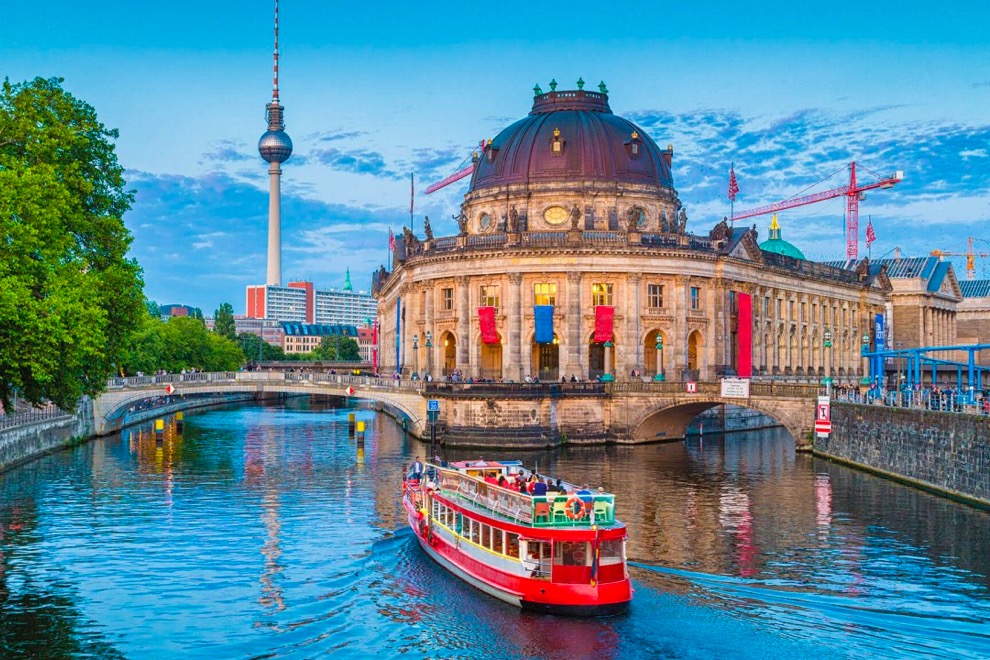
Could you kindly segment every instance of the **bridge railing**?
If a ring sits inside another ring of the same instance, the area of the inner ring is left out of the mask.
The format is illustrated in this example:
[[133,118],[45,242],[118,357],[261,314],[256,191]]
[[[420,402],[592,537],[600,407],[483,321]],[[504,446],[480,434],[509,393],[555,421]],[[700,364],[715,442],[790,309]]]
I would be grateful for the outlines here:
[[[609,393],[621,393],[640,392],[670,395],[685,394],[698,394],[716,397],[721,397],[721,381],[699,381],[694,383],[695,393],[688,393],[686,382],[645,382],[631,381],[610,383],[606,386]],[[750,382],[750,396],[765,397],[781,397],[814,399],[822,389],[820,385],[814,384],[785,383],[775,382]]]
[[67,412],[59,408],[53,404],[48,404],[44,406],[10,414],[0,414],[0,430],[10,428],[17,426],[26,425],[59,418],[67,418],[72,416],[72,413]]
[[112,378],[107,381],[107,389],[138,388],[159,385],[182,383],[200,383],[230,381],[236,380],[239,372],[192,372],[184,374],[169,374],[146,376],[138,376],[118,378]]

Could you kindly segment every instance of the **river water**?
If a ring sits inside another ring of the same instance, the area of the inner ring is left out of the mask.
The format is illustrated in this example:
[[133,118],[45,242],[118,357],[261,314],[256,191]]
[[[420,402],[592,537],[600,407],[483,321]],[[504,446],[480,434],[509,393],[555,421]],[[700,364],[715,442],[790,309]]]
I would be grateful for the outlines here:
[[[0,475],[0,655],[4,658],[367,658],[854,658],[990,657],[990,514],[797,453],[786,433],[775,431],[694,438],[685,443],[632,447],[567,448],[518,456],[546,472],[603,486],[617,494],[617,515],[630,526],[629,555],[636,594],[627,615],[582,621],[520,612],[457,581],[426,557],[402,522],[399,489],[402,467],[425,449],[385,416],[365,409],[356,413],[369,427],[363,451],[347,435],[347,411],[295,399],[285,406],[245,406],[187,415],[183,434],[171,426],[160,444],[146,426],[29,463]],[[491,450],[484,458],[513,457]],[[464,451],[448,459],[477,457]]]

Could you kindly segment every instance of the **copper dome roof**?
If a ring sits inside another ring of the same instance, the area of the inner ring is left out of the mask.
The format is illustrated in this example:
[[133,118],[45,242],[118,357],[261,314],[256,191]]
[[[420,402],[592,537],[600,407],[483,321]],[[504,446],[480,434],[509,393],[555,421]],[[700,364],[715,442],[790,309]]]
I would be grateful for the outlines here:
[[589,180],[673,187],[670,165],[670,151],[662,151],[651,138],[633,123],[612,113],[605,93],[577,90],[573,91],[554,91],[536,96],[529,116],[514,123],[497,135],[478,157],[471,181],[471,191],[498,186],[566,180]]

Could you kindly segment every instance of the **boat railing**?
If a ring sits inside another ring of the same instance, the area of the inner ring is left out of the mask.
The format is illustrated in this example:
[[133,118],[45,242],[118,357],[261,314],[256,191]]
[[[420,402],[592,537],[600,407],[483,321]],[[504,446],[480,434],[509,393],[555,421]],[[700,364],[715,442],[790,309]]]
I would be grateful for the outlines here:
[[532,496],[486,482],[480,478],[457,471],[431,465],[438,475],[440,489],[480,507],[501,515],[520,523],[537,527],[567,527],[595,525],[615,524],[614,509],[615,496],[608,493],[563,493]]

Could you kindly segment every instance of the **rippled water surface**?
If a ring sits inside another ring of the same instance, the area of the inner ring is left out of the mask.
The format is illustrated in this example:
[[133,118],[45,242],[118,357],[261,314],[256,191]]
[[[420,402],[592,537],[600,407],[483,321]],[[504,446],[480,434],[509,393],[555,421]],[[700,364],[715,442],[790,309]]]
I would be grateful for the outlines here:
[[[284,406],[230,408],[188,415],[183,434],[171,427],[160,444],[147,426],[57,454],[0,475],[0,652],[1,657],[194,658],[426,657],[431,658],[734,658],[989,657],[990,653],[990,514],[792,452],[790,437],[773,431],[643,447],[575,448],[522,455],[526,462],[574,481],[599,482],[618,496],[617,515],[630,525],[629,555],[636,593],[630,613],[615,618],[579,620],[522,613],[451,578],[421,551],[400,516],[399,485],[402,466],[424,447],[403,435],[392,420],[371,411],[355,411],[370,427],[363,450],[347,434],[347,412],[298,400]],[[511,457],[486,451],[485,458]]]

